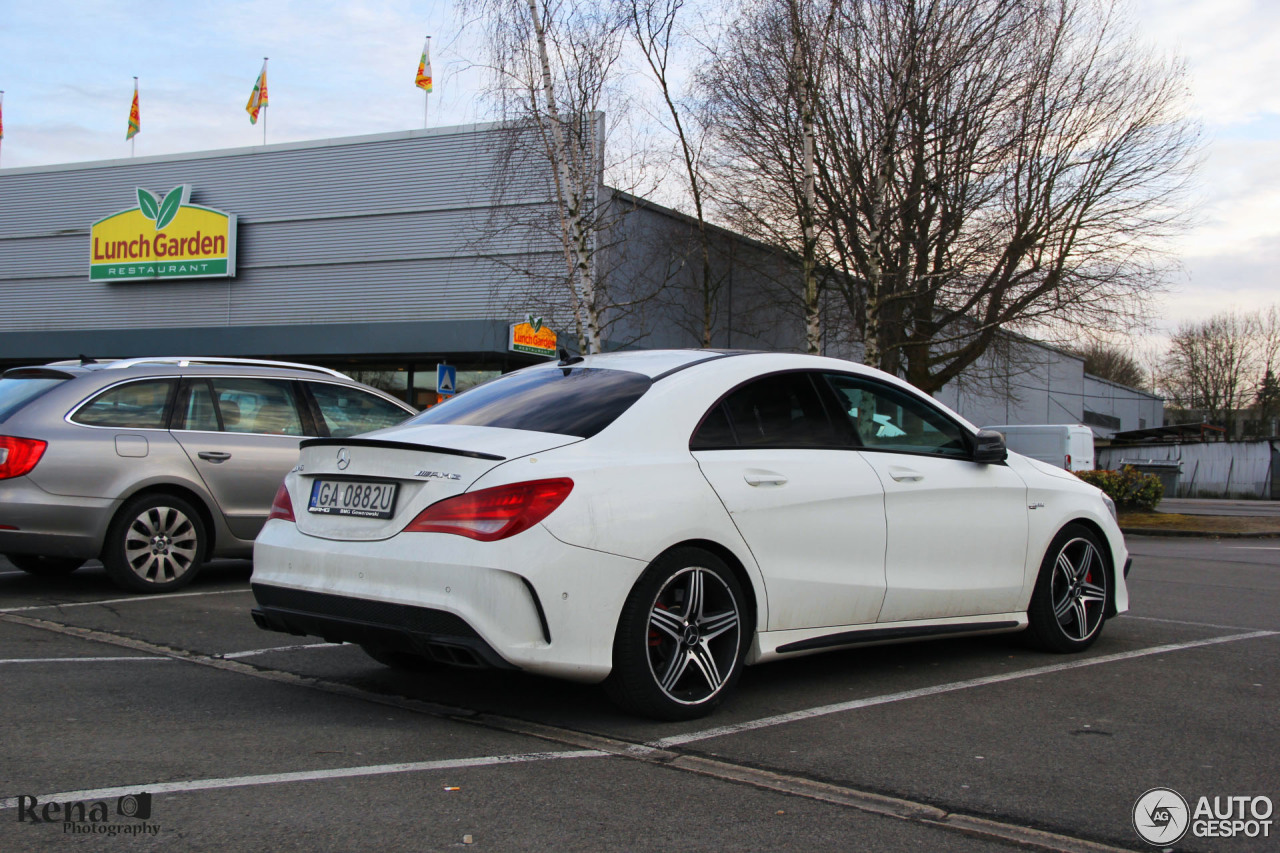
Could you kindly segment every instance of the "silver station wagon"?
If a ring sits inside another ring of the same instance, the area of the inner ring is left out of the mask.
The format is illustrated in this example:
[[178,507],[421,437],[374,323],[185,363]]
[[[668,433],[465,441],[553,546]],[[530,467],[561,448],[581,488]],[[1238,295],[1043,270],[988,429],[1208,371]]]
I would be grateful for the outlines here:
[[18,568],[39,575],[67,574],[96,557],[121,587],[142,593],[176,590],[193,580],[206,558],[248,557],[284,476],[298,461],[300,440],[310,437],[341,438],[397,424],[416,412],[405,403],[332,370],[304,365],[246,359],[148,358],[97,362],[88,359],[7,370],[0,379],[0,551]]

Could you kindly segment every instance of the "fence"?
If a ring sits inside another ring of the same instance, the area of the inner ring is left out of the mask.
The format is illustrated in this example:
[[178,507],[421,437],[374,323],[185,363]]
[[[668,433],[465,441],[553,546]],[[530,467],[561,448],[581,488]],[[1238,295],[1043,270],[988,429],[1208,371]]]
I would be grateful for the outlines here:
[[1280,485],[1274,482],[1273,471],[1280,470],[1280,441],[1240,441],[1230,442],[1131,445],[1098,448],[1096,466],[1101,469],[1118,469],[1125,463],[1155,469],[1165,468],[1171,462],[1181,463],[1180,473],[1176,481],[1176,492],[1166,491],[1166,497],[1235,498],[1280,499]]

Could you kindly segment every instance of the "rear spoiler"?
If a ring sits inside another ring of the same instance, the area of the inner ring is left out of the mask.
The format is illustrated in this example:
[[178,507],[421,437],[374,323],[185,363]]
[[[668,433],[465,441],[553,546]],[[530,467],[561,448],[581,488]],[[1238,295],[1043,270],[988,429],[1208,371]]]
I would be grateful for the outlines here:
[[304,440],[299,444],[300,448],[331,446],[336,447],[369,447],[388,448],[421,452],[430,452],[493,461],[505,461],[506,457],[482,452],[419,444],[366,438],[313,438]]
[[3,372],[3,378],[22,379],[44,378],[49,379],[73,379],[77,374],[47,367],[34,366],[36,367],[24,367],[12,368]]

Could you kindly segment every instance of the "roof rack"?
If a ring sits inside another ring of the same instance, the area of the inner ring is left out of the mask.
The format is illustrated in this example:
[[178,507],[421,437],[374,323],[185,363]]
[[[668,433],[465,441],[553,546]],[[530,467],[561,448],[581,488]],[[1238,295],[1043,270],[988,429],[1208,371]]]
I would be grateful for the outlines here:
[[314,365],[273,360],[225,357],[178,357],[143,357],[124,359],[101,363],[104,369],[116,369],[148,364],[165,364],[183,367],[194,365],[235,365],[285,368],[319,373],[350,381],[351,377],[338,371]]

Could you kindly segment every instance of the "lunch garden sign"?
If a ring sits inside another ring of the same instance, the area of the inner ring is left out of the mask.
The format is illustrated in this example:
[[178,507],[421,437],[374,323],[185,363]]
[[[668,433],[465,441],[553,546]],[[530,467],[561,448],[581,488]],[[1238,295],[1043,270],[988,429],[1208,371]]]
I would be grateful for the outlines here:
[[96,281],[124,281],[222,277],[233,277],[235,273],[236,215],[204,206],[190,204],[191,185],[179,185],[161,196],[143,188],[136,188],[138,206],[115,213],[93,224],[90,233],[90,279]]

